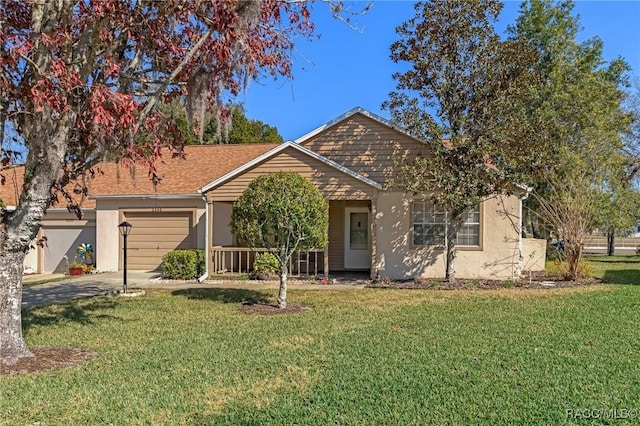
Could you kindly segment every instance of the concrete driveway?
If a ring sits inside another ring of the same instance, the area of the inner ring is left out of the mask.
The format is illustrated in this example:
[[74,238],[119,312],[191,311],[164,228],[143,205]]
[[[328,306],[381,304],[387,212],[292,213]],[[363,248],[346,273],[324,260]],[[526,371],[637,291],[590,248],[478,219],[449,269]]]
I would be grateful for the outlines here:
[[[28,308],[62,302],[78,298],[110,294],[122,289],[123,283],[123,272],[109,272],[108,273],[90,274],[54,282],[23,287],[22,308]],[[199,283],[197,281],[163,280],[158,272],[135,271],[129,271],[127,275],[128,288],[157,289],[164,289],[171,290],[193,288],[228,288],[262,290],[267,289],[276,289],[280,286],[278,281],[255,281],[209,280]],[[328,285],[319,284],[315,281],[305,281],[289,280],[288,288],[292,290],[350,290],[363,288],[368,280],[359,277],[350,276],[328,281]],[[46,277],[33,275],[35,276],[25,276],[23,280],[26,283],[41,280]],[[48,276],[53,279],[57,276]]]

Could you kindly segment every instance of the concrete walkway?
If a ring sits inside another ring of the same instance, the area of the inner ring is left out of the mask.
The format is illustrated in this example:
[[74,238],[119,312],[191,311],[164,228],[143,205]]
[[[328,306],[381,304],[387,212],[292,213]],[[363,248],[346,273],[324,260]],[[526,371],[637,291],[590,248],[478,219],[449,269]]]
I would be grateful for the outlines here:
[[[110,294],[123,288],[123,272],[110,272],[105,273],[83,275],[79,277],[68,277],[60,281],[23,287],[22,307],[27,308],[62,302],[78,298]],[[157,289],[174,290],[192,288],[225,288],[258,290],[271,289],[276,289],[280,286],[278,281],[244,281],[222,280],[208,280],[201,283],[195,281],[162,280],[158,272],[129,271],[127,276],[128,288]],[[319,284],[315,281],[304,281],[290,280],[288,286],[290,290],[351,290],[365,287],[368,280],[356,277],[343,277],[345,278],[330,279],[328,285]],[[30,275],[23,278],[24,283],[35,282],[47,279],[65,278],[61,273],[51,275]]]

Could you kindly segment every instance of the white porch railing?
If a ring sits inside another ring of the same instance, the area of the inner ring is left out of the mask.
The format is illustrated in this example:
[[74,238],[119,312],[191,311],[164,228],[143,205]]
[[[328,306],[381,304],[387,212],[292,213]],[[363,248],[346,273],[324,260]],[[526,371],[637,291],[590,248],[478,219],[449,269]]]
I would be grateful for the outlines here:
[[[242,274],[252,272],[256,254],[271,251],[265,248],[253,249],[244,247],[212,246],[211,251],[212,261],[210,273],[214,275],[227,274]],[[298,276],[303,275],[309,276],[328,275],[328,259],[324,249],[310,249],[296,252],[291,258],[289,266],[289,271],[290,275]]]

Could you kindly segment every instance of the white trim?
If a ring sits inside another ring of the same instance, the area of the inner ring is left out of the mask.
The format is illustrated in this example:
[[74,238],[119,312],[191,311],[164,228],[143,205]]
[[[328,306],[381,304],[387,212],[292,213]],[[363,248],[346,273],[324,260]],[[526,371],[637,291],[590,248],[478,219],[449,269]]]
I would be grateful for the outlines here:
[[345,120],[358,113],[359,113],[385,126],[397,131],[421,144],[425,144],[425,142],[412,135],[389,120],[360,107],[356,107],[337,117],[306,134],[292,141],[297,144],[300,144],[340,122]]
[[204,200],[205,204],[205,270],[203,275],[197,278],[197,282],[201,283],[208,279],[209,273],[209,256],[211,255],[210,251],[209,234],[209,206],[207,202],[206,196],[202,195],[202,199]]
[[202,193],[206,192],[239,175],[260,163],[276,155],[289,147],[317,160],[354,178],[364,183],[377,189],[382,189],[382,185],[351,170],[309,149],[291,141],[287,141],[248,162],[232,171],[204,186],[198,191]]

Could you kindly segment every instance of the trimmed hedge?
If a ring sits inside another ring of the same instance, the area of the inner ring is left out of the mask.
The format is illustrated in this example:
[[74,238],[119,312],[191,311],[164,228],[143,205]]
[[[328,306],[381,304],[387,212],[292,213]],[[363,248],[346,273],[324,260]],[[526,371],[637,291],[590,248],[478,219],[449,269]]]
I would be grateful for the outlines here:
[[176,250],[165,254],[162,259],[162,274],[164,279],[181,279],[185,280],[197,278],[204,274],[206,268],[205,249],[188,249],[186,250]]

